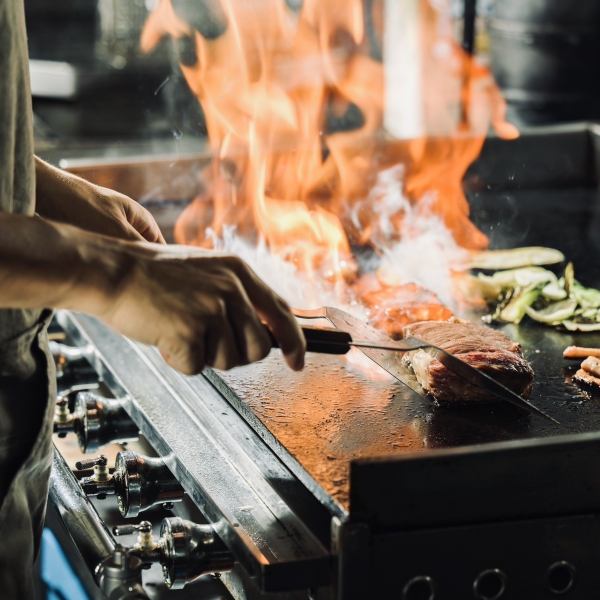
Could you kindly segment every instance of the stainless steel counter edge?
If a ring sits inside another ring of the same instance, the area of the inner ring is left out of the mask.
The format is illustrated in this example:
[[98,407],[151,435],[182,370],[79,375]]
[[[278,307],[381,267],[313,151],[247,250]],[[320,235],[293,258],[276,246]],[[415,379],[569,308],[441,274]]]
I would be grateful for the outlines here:
[[258,577],[260,587],[265,591],[285,591],[327,584],[330,576],[331,554],[276,492],[270,481],[286,479],[292,485],[297,483],[293,475],[264,444],[256,443],[256,434],[208,381],[202,377],[185,377],[166,366],[155,350],[124,338],[91,317],[61,311],[56,317],[78,345],[92,344],[99,354],[95,366],[114,396],[125,398],[127,411],[225,542],[251,575]]

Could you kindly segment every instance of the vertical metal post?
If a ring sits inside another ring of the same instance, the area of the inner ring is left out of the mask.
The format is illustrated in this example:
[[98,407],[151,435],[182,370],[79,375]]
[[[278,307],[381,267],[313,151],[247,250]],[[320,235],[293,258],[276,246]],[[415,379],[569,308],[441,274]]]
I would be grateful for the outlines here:
[[463,25],[463,35],[462,44],[463,48],[469,55],[473,55],[475,48],[475,32],[477,8],[477,0],[464,0]]

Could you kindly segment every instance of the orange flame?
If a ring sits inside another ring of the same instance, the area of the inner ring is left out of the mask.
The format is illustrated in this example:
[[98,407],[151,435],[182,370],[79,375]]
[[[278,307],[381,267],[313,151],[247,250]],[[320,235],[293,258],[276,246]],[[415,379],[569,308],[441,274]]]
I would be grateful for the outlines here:
[[[401,237],[405,211],[400,209],[387,215],[386,234],[381,233],[379,208],[364,204],[381,173],[395,165],[404,165],[403,194],[416,206],[429,196],[428,210],[443,221],[461,247],[475,249],[487,246],[487,238],[469,221],[469,208],[462,187],[463,174],[480,153],[490,122],[506,138],[517,134],[504,120],[504,104],[488,72],[466,55],[443,28],[443,15],[432,8],[428,0],[411,0],[420,10],[419,30],[422,65],[420,76],[423,132],[414,139],[397,139],[386,130],[386,67],[374,47],[373,28],[392,29],[383,17],[385,5],[376,1],[368,23],[362,0],[305,0],[297,11],[289,8],[283,0],[213,0],[203,3],[222,24],[220,35],[203,35],[178,14],[169,0],[162,0],[147,21],[141,40],[142,50],[149,51],[163,36],[192,40],[196,59],[180,66],[187,82],[203,108],[213,160],[207,194],[197,199],[182,215],[176,227],[176,240],[186,244],[210,245],[207,228],[219,236],[227,226],[235,226],[238,235],[265,241],[272,252],[295,264],[301,271],[341,283],[368,306],[379,305],[373,300],[398,296],[383,280],[374,293],[371,276],[362,274],[350,245],[369,246],[376,255]],[[416,300],[418,311],[397,318],[404,322],[416,316],[446,316],[451,313],[429,293],[425,301]],[[409,289],[402,283],[400,297],[405,298]],[[394,320],[380,315],[379,321]]]

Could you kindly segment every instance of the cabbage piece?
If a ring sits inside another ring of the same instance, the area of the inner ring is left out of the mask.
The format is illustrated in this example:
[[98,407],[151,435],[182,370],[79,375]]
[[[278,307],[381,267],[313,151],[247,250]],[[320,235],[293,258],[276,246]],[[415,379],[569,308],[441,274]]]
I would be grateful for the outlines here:
[[557,301],[567,299],[568,295],[564,288],[564,281],[561,277],[561,280],[556,281],[552,281],[545,285],[542,289],[542,296],[548,300],[553,301]]
[[564,262],[565,256],[558,250],[550,248],[540,247],[523,247],[504,250],[491,250],[476,252],[472,253],[468,262],[468,267],[490,270],[496,270],[513,269],[521,267],[549,265]]
[[529,317],[538,322],[549,324],[558,324],[572,317],[577,309],[577,300],[570,298],[565,300],[553,303],[542,309],[536,310],[530,306],[526,307],[526,312]]
[[572,295],[578,302],[581,307],[586,308],[600,308],[600,290],[584,287],[578,282],[574,280],[572,291]]
[[483,296],[489,299],[496,299],[504,289],[509,289],[526,287],[533,284],[553,283],[557,284],[557,278],[555,274],[549,270],[538,267],[527,267],[523,268],[506,270],[496,272],[492,275],[485,275],[480,273],[475,279],[477,285]]

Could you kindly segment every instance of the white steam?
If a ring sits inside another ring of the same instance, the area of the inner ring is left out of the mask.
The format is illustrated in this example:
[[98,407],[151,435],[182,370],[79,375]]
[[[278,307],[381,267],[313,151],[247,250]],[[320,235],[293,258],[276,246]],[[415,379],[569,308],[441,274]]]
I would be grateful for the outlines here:
[[[435,293],[441,301],[449,307],[454,308],[451,272],[466,260],[466,252],[457,245],[451,233],[440,218],[430,210],[432,198],[423,198],[420,202],[413,204],[404,196],[402,188],[403,167],[397,166],[380,173],[376,183],[368,198],[354,206],[350,218],[357,227],[360,223],[358,217],[361,209],[367,207],[374,216],[372,241],[377,249],[377,256],[368,260],[359,259],[361,273],[377,270],[379,281],[390,286],[415,283]],[[335,284],[322,277],[312,277],[299,271],[296,266],[271,252],[264,242],[251,243],[238,236],[233,226],[225,229],[222,236],[218,237],[209,231],[208,235],[212,239],[215,249],[239,255],[278,293],[294,307],[311,308],[328,305],[343,306],[356,314],[363,312],[346,287],[344,295],[335,289]],[[399,229],[393,217],[403,216]]]

